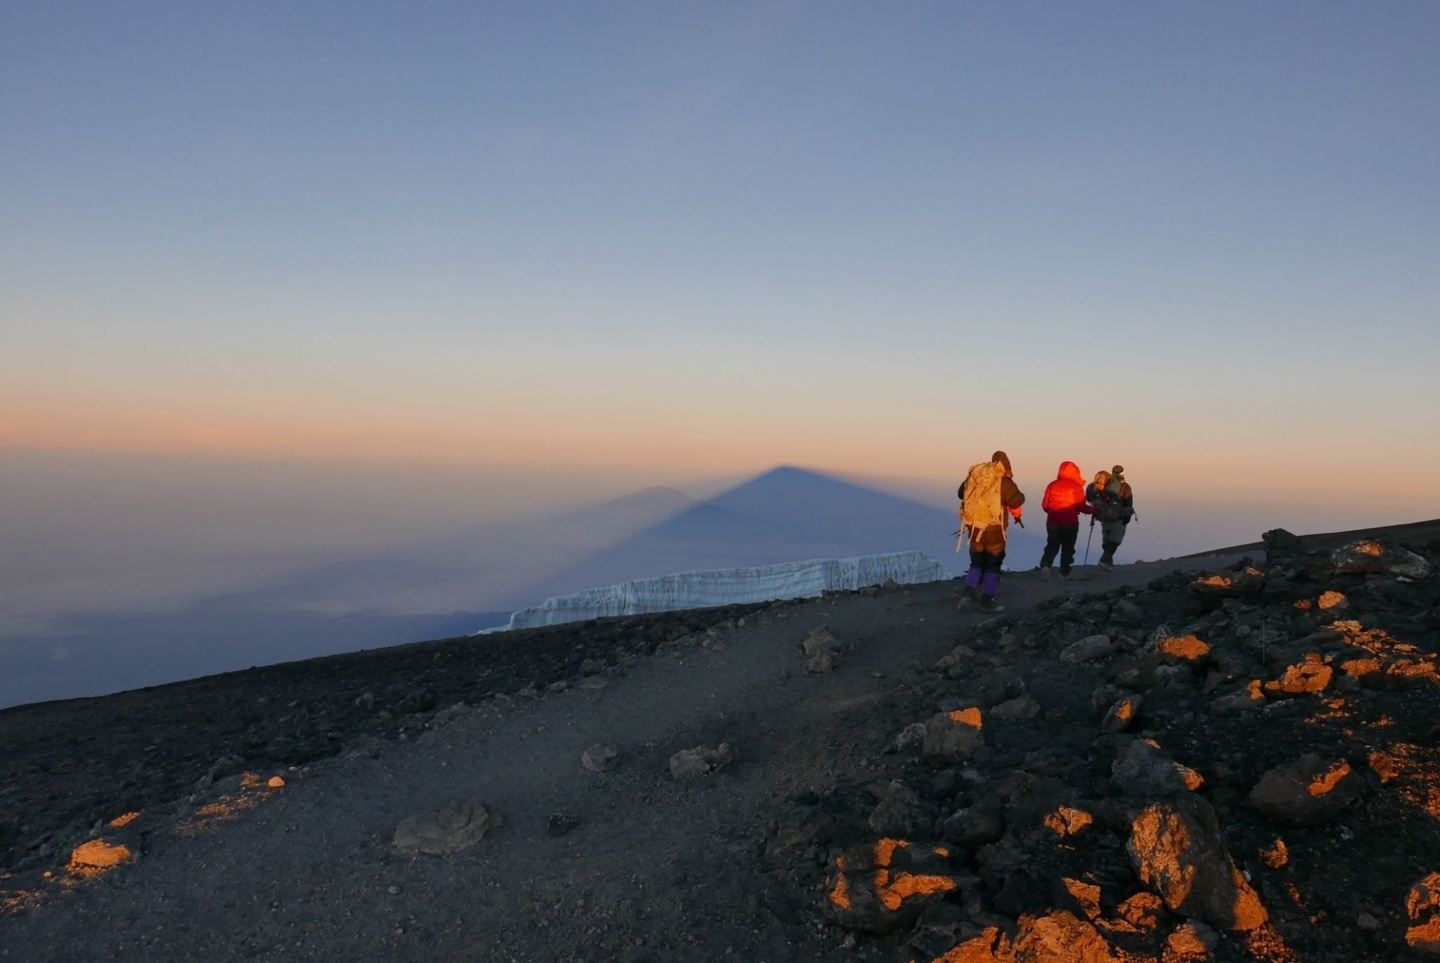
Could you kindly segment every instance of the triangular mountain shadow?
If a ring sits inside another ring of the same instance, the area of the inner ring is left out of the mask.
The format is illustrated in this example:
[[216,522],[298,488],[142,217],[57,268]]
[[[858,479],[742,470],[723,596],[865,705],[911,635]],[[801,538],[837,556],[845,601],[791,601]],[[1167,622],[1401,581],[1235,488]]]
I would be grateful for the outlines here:
[[[958,572],[969,560],[955,554],[955,516],[949,512],[819,472],[784,465],[752,478],[706,501],[697,502],[674,515],[535,583],[515,598],[516,608],[537,604],[545,598],[634,579],[683,571],[764,565],[803,559],[838,558],[918,549]],[[1038,558],[1039,546],[1033,536],[1012,529],[1010,567],[1029,567]]]

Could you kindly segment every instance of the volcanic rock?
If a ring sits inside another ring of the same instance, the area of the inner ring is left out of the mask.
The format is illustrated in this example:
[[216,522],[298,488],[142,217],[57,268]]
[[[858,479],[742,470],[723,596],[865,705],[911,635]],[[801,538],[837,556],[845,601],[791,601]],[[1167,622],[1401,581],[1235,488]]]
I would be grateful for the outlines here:
[[1040,917],[1024,916],[1019,920],[1018,930],[1014,943],[1014,958],[1017,963],[1121,963],[1122,958],[1116,955],[1111,946],[1092,925],[1067,911],[1057,910]]
[[1377,539],[1362,539],[1336,549],[1331,553],[1331,562],[1336,572],[1342,574],[1377,574],[1419,579],[1428,577],[1432,568],[1425,558],[1398,546],[1388,539]]
[[1408,917],[1412,924],[1406,931],[1406,942],[1412,949],[1429,955],[1440,956],[1440,873],[1430,873],[1413,884],[1407,895],[1406,908]]
[[1037,700],[1027,693],[995,705],[990,711],[991,717],[1007,720],[1027,720],[1036,717],[1042,710]]
[[1302,540],[1297,536],[1281,527],[1263,533],[1262,538],[1266,550],[1267,564],[1272,566],[1281,563],[1292,561],[1304,554],[1304,548]]
[[1330,686],[1334,674],[1332,668],[1324,662],[1323,657],[1317,652],[1309,652],[1302,662],[1288,666],[1278,680],[1265,683],[1264,690],[1273,695],[1298,695],[1323,691]]
[[956,811],[944,823],[943,834],[944,840],[970,850],[998,841],[1004,833],[1005,826],[1000,806],[983,804]]
[[1345,760],[1328,761],[1312,752],[1287,765],[1275,767],[1264,774],[1248,796],[1250,804],[1267,816],[1278,821],[1299,825],[1314,825],[1325,822],[1334,817],[1357,797],[1364,781]]
[[1109,635],[1096,634],[1084,638],[1071,644],[1062,650],[1059,657],[1062,661],[1073,664],[1078,664],[1108,657],[1114,653],[1116,648]]
[[602,773],[612,771],[618,764],[620,754],[618,748],[612,745],[603,743],[597,743],[586,749],[581,757],[581,764],[587,770],[593,773]]
[[1269,917],[1258,896],[1234,864],[1227,849],[1213,808],[1198,796],[1187,794],[1147,807],[1133,821],[1127,848],[1140,881],[1159,895],[1168,908],[1225,929],[1247,931],[1263,925]]
[[912,923],[923,909],[959,887],[962,881],[949,866],[947,849],[915,846],[904,840],[883,838],[871,844],[852,846],[833,859],[827,881],[824,909],[827,916],[844,927],[868,932],[881,933]]
[[1193,791],[1203,785],[1203,778],[1192,769],[1176,762],[1163,752],[1158,743],[1148,739],[1137,739],[1121,752],[1112,767],[1111,780],[1123,795],[1141,798],[1152,798],[1179,792]]
[[927,722],[922,751],[925,758],[951,764],[965,761],[978,749],[984,745],[982,712],[977,706],[935,714]]
[[713,748],[701,746],[679,751],[672,755],[669,761],[669,770],[673,778],[678,780],[693,778],[717,771],[734,760],[736,754],[728,743],[722,743]]
[[835,637],[828,628],[821,626],[813,629],[800,644],[803,653],[807,659],[806,670],[812,673],[822,673],[831,671],[838,666],[840,654],[848,647]]
[[1101,723],[1102,732],[1117,733],[1125,730],[1132,724],[1138,715],[1143,702],[1142,696],[1136,694],[1127,694],[1113,703],[1107,711]]
[[442,855],[465,849],[480,841],[496,822],[493,816],[484,804],[457,797],[448,801],[435,810],[414,815],[404,820],[397,826],[393,839],[393,845],[397,850],[435,855]]
[[1211,653],[1211,646],[1194,635],[1183,635],[1156,640],[1155,652],[1168,664],[1174,665],[1183,663],[1196,664],[1206,661]]
[[892,781],[882,792],[880,800],[868,819],[871,830],[882,836],[911,837],[927,834],[936,819],[934,809],[923,802],[915,792],[899,781]]

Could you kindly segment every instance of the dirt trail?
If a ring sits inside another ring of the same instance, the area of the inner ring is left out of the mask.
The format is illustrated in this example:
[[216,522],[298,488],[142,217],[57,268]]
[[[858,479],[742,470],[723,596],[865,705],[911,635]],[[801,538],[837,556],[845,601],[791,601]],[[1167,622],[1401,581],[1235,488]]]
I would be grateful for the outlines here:
[[[574,688],[529,700],[493,699],[410,741],[368,743],[337,758],[282,772],[285,788],[241,790],[224,781],[188,805],[177,827],[149,835],[142,859],[58,896],[44,887],[35,909],[0,920],[2,959],[330,959],[334,958],[548,960],[805,960],[833,958],[846,934],[823,926],[755,872],[757,847],[779,800],[863,775],[875,767],[892,723],[874,708],[899,693],[977,617],[954,612],[954,582],[864,596],[852,594],[754,613],[706,647],[665,650],[609,677],[603,689]],[[501,816],[501,826],[472,848],[446,857],[400,856],[389,846],[397,821],[458,795],[480,799]],[[1032,574],[1008,576],[1004,593],[1012,615],[1064,592],[1137,584],[1176,568],[1213,568],[1230,560],[1216,557],[1126,567],[1088,582],[1042,581]],[[722,741],[738,749],[739,760],[719,773],[684,783],[672,779],[665,764],[675,750]],[[833,674],[807,675],[796,646],[803,634],[822,623],[855,648]],[[589,773],[578,762],[587,745],[604,741],[621,748],[620,765],[608,774]],[[194,810],[223,796],[246,807],[197,824]],[[552,812],[576,817],[579,826],[561,837],[546,833]]]

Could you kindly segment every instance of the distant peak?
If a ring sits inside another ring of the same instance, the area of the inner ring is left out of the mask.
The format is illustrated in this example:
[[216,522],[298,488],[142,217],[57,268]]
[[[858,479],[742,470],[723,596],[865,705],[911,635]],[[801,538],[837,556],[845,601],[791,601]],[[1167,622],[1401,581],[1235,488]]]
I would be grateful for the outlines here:
[[781,465],[770,469],[758,475],[757,479],[785,478],[789,477],[826,478],[831,477],[815,470],[793,465]]
[[689,501],[693,500],[688,494],[669,486],[657,485],[644,488],[636,492],[634,496],[664,497]]

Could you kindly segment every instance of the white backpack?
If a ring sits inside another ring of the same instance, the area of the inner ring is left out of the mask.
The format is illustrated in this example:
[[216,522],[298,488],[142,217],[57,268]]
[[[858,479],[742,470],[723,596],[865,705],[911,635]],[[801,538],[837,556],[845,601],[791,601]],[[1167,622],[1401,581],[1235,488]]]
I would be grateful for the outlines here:
[[1001,493],[1005,467],[997,462],[983,462],[972,466],[969,470],[963,489],[964,496],[960,510],[962,531],[967,537],[992,525],[998,525],[1005,531],[1005,512],[1002,502]]

